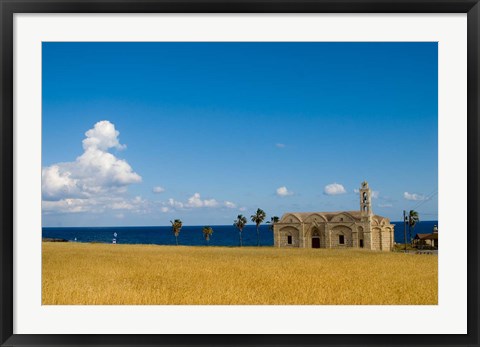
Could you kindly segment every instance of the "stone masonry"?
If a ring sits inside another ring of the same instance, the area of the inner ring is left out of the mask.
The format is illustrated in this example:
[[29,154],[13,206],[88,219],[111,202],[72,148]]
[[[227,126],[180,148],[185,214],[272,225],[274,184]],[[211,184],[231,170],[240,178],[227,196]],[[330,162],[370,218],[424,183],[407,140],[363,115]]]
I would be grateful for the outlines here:
[[371,191],[366,181],[364,180],[359,191],[360,201],[360,211],[322,212],[305,212],[285,213],[278,223],[274,224],[274,246],[279,247],[318,248],[361,248],[380,251],[392,251],[394,242],[394,225],[390,223],[389,219],[373,214],[371,203]]

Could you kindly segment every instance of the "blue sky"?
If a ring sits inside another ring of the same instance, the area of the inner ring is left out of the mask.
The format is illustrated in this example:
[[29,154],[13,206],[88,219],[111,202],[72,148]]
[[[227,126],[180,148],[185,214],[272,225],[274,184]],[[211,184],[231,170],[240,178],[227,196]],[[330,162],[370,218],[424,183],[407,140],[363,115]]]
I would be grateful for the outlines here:
[[181,218],[185,225],[231,224],[238,213],[249,216],[259,207],[266,211],[268,217],[291,211],[331,211],[360,209],[355,191],[365,179],[374,191],[373,211],[394,221],[401,219],[403,209],[417,208],[422,220],[436,220],[438,211],[437,50],[437,43],[42,43],[43,104],[42,121],[42,226],[167,225],[171,219]]

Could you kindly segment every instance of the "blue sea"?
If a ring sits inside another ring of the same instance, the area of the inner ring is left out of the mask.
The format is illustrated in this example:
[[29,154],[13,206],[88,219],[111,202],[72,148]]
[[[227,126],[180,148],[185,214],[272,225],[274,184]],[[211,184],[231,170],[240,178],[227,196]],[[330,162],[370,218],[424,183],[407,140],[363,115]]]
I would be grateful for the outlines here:
[[[42,230],[42,238],[49,238],[64,239],[68,241],[112,243],[114,238],[117,244],[142,244],[175,245],[175,238],[172,232],[171,226],[140,226],[138,227],[44,227]],[[239,235],[238,231],[234,226],[224,225],[212,226],[214,232],[211,236],[209,244],[212,246],[239,246]],[[206,245],[202,230],[203,226],[183,226],[179,235],[178,240],[179,244],[193,246],[202,245]],[[253,225],[246,225],[242,233],[243,246],[257,246],[257,238],[256,227]],[[260,246],[273,246],[273,232],[269,229],[269,225],[260,225]],[[413,233],[431,233],[434,225],[438,225],[438,221],[421,221],[416,226]],[[395,241],[399,243],[404,243],[404,233],[403,222],[399,222],[391,222],[395,225]]]

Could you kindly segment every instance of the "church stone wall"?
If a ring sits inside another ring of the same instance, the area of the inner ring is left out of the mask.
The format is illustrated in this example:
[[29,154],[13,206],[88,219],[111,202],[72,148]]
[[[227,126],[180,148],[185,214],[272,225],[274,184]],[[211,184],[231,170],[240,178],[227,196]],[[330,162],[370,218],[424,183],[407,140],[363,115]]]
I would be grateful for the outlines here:
[[381,250],[382,248],[382,236],[381,229],[379,228],[373,228],[372,231],[372,242],[371,249],[374,250]]
[[365,231],[364,232],[364,248],[367,249],[372,249],[372,236],[371,232]]
[[[334,223],[319,223],[314,226],[310,225],[306,226],[301,223],[300,224],[274,225],[274,239],[276,247],[291,247],[312,248],[312,238],[317,236],[320,240],[320,248],[360,248],[360,240],[363,240],[363,249],[367,249],[379,251],[391,251],[393,246],[393,227],[389,226],[384,227],[378,226],[373,226],[370,233],[370,226],[364,222],[357,222],[356,225],[350,226]],[[344,236],[344,244],[340,244],[339,234]],[[292,243],[288,244],[288,238],[289,234],[292,238]],[[305,233],[302,231],[305,227]]]
[[[341,247],[353,247],[352,231],[349,227],[345,226],[337,226],[331,229],[331,246],[332,248]],[[339,243],[340,239],[340,235],[344,235],[344,244]]]
[[393,239],[392,241],[393,235],[393,231],[389,228],[383,228],[382,231],[382,235],[381,239],[382,241],[382,246],[381,250],[386,251],[391,251],[393,246]]
[[[300,245],[300,238],[299,236],[300,234],[298,229],[291,226],[287,227],[285,227],[279,230],[278,234],[279,238],[279,246],[282,247],[299,247]],[[290,245],[288,242],[288,236],[292,236],[292,242]]]
[[[274,225],[274,241],[276,247],[291,247],[312,248],[312,239],[319,237],[319,248],[362,248],[359,241],[363,241],[363,249],[381,251],[391,251],[393,247],[394,227],[388,219],[374,214],[371,207],[371,191],[367,182],[363,181],[359,190],[360,202],[360,209],[356,211],[330,212],[293,212],[284,214],[279,222]],[[292,243],[288,243],[288,235],[291,235]],[[343,235],[343,243],[340,243],[340,235]]]

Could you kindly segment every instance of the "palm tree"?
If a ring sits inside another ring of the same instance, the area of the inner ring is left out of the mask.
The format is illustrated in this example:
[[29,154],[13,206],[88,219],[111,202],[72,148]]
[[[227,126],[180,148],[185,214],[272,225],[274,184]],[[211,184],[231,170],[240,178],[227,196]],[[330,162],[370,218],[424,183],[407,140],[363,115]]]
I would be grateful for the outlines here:
[[413,239],[412,236],[413,232],[416,225],[420,220],[419,221],[419,216],[417,211],[411,210],[410,209],[408,218],[409,234],[410,239],[411,243]]
[[203,229],[203,233],[207,243],[208,246],[209,244],[210,237],[213,233],[213,229],[209,226],[204,226]]
[[172,230],[175,236],[176,240],[176,244],[178,247],[178,236],[182,227],[182,222],[180,219],[176,219],[172,222],[173,221],[170,221],[172,225]]
[[258,208],[255,214],[251,216],[251,221],[255,223],[256,224],[257,238],[257,246],[259,246],[259,225],[263,222],[266,217],[266,214],[262,209]]
[[242,231],[247,222],[247,220],[242,214],[238,215],[236,220],[235,220],[233,225],[239,230],[239,238],[240,246],[242,246]]
[[274,216],[270,218],[272,219],[271,220],[266,222],[266,223],[271,225],[269,227],[272,232],[274,229],[274,225],[279,222],[279,218],[278,216]]

